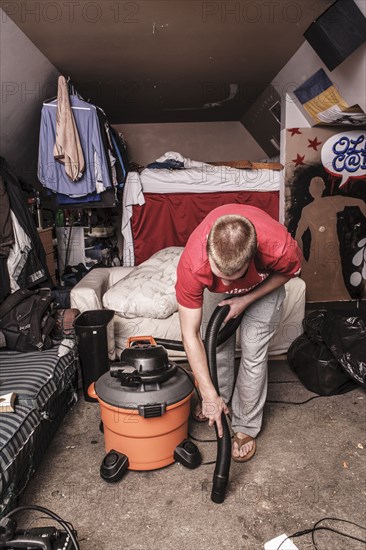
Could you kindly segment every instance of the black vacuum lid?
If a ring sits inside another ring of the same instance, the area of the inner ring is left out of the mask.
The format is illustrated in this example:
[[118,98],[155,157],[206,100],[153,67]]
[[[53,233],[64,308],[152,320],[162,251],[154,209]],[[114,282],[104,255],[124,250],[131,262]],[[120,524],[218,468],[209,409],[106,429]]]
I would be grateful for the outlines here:
[[154,375],[158,378],[160,373],[164,379],[163,373],[167,373],[171,370],[172,366],[169,362],[167,351],[163,346],[144,342],[127,348],[122,352],[121,357],[120,365],[125,365],[134,369],[139,373],[140,377],[146,379],[154,377]]
[[168,354],[164,347],[156,344],[150,336],[148,342],[140,337],[132,339],[132,343],[121,353],[121,361],[110,365],[110,371],[101,376],[95,385],[95,390],[99,398],[110,405],[128,409],[136,409],[142,405],[151,405],[164,403],[166,406],[171,405],[180,401],[189,395],[193,388],[192,381],[189,376],[180,370],[175,363],[169,362]]

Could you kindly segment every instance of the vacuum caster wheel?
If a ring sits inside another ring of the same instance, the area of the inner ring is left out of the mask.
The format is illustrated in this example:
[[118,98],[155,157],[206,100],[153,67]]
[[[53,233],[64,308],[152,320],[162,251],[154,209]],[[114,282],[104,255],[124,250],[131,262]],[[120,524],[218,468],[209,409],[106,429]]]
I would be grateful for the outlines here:
[[128,457],[122,453],[114,450],[111,450],[104,458],[100,468],[100,474],[103,479],[108,482],[116,482],[120,480],[125,473],[127,469],[129,464]]
[[195,444],[189,440],[185,438],[175,449],[174,454],[174,458],[176,462],[178,462],[184,466],[191,469],[197,468],[202,462],[202,458],[199,450]]

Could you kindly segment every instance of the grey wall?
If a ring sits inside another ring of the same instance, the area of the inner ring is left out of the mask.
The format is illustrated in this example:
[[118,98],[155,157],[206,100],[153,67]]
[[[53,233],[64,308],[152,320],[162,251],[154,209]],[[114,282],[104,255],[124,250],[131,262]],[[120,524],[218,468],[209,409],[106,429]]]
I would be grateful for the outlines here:
[[248,160],[257,161],[267,157],[264,152],[240,122],[214,122],[210,123],[177,123],[155,124],[123,125],[113,125],[117,130],[123,134],[126,140],[132,160],[144,166],[169,151],[176,151],[189,158],[200,161],[215,161]]
[[31,184],[35,183],[38,149],[40,114],[43,100],[56,95],[58,71],[1,9],[0,11],[0,44],[1,58],[0,69],[1,85],[0,124],[0,153],[14,168],[17,174],[22,176]]

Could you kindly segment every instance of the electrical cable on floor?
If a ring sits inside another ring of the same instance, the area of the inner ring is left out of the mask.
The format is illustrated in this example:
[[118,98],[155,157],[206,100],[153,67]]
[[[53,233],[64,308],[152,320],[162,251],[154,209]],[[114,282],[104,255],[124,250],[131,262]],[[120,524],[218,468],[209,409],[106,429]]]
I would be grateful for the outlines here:
[[322,530],[329,531],[349,539],[358,541],[359,542],[366,543],[366,539],[362,539],[348,534],[333,528],[324,526],[318,527],[321,522],[330,520],[343,522],[351,524],[361,529],[366,530],[365,527],[353,522],[344,519],[329,517],[325,517],[316,522],[313,527],[296,532],[289,536],[285,538],[277,548],[276,550],[280,550],[286,540],[301,537],[307,534],[312,534],[312,541],[315,548],[319,550],[315,544],[314,533]]
[[269,381],[269,384],[288,384],[292,383],[296,384],[300,384],[302,383],[298,380],[291,380],[289,381]]
[[[315,399],[320,398],[325,396],[317,395],[306,400],[301,402],[297,402],[277,400],[266,400],[267,403],[285,404],[296,405],[302,405],[307,403]],[[201,403],[201,399],[202,401],[199,391],[197,387],[194,383],[192,379],[191,374],[179,364],[176,366],[187,376],[191,383],[193,388],[196,392],[198,398]],[[214,439],[203,439],[197,438],[188,431],[188,436],[193,440],[198,442],[207,443],[214,443],[218,440]],[[299,381],[270,381],[269,383],[275,384],[286,383],[302,383]],[[217,461],[202,462],[201,465],[208,465],[215,464]],[[228,415],[230,420],[231,420],[230,415]]]
[[[33,525],[35,525],[38,521],[42,520],[49,519],[49,516],[40,516],[32,519],[25,530],[23,531],[27,532],[31,529]],[[65,524],[66,524],[71,528],[69,529],[74,529],[72,523],[64,520]]]
[[193,440],[198,442],[209,443],[214,443],[218,440],[214,439],[201,439],[194,436],[189,432],[188,431],[188,436]]
[[[279,400],[266,400],[267,403],[285,404],[298,405],[302,405],[307,403],[315,399],[320,398],[325,396],[320,395],[316,395],[304,401],[298,402],[287,401]],[[190,374],[181,366],[177,363],[177,367],[187,375],[192,384],[192,386],[196,392],[199,399],[201,402],[201,397],[197,387],[192,380]],[[301,382],[296,380],[292,380],[288,381],[269,381],[269,384],[291,384],[289,383],[301,384]]]
[[320,395],[316,395],[304,401],[300,402],[285,401],[279,400],[266,400],[266,403],[287,404],[296,405],[302,405],[307,403],[315,399],[325,397],[325,396]]
[[[279,400],[266,400],[266,403],[287,404],[296,405],[302,405],[307,403],[314,399],[316,399],[322,397],[326,397],[321,395],[316,395],[304,401],[298,402],[287,401]],[[287,381],[269,381],[269,384],[291,384],[289,383],[301,384],[301,382],[297,380],[291,380]]]
[[[360,525],[356,523],[351,521],[338,518],[330,517],[326,517],[318,521],[314,524],[314,528],[315,528],[321,523],[324,521],[337,521],[347,523],[351,525],[355,526],[366,531],[366,527]],[[314,532],[312,534],[312,542],[316,550],[318,550],[318,549],[315,543],[315,539]]]
[[35,505],[24,505],[26,506],[21,506],[14,509],[7,514],[3,519],[8,519],[17,513],[23,511],[32,510],[40,512],[50,517],[55,521],[60,524],[63,528],[68,534],[76,550],[80,550],[79,544],[75,537],[73,531],[72,533],[73,528],[72,524],[63,520],[62,518],[50,510],[41,506]]

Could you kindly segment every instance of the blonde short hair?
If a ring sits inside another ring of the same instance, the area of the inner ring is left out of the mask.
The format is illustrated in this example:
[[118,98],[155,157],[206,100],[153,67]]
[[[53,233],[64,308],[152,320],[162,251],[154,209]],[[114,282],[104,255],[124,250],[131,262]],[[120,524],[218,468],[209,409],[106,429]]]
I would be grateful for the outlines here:
[[243,269],[248,262],[254,257],[257,249],[257,238],[254,226],[247,218],[239,215],[224,215],[216,220],[212,227],[207,239],[207,253],[221,273],[229,277]]

